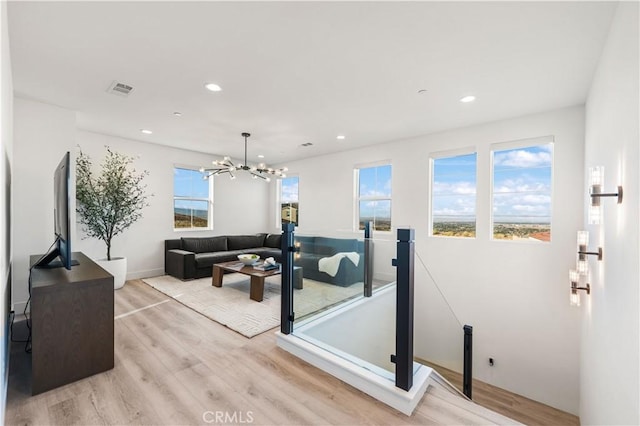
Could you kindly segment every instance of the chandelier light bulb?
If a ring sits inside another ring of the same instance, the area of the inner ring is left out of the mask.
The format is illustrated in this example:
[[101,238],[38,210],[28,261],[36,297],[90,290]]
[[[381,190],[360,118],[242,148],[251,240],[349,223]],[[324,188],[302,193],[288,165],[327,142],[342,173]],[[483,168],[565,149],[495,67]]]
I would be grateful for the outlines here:
[[226,173],[229,173],[231,180],[235,179],[237,177],[231,172],[238,171],[249,171],[253,179],[260,178],[270,183],[270,179],[266,175],[271,175],[284,176],[283,171],[288,170],[287,168],[275,169],[266,167],[265,163],[260,163],[258,166],[254,165],[249,165],[247,159],[247,140],[251,135],[250,133],[244,132],[240,135],[244,138],[244,162],[236,164],[232,161],[230,156],[226,156],[221,160],[216,160],[212,161],[213,167],[199,169],[207,174],[206,178]]
[[199,170],[199,172],[204,173],[205,171],[204,167],[201,167]]

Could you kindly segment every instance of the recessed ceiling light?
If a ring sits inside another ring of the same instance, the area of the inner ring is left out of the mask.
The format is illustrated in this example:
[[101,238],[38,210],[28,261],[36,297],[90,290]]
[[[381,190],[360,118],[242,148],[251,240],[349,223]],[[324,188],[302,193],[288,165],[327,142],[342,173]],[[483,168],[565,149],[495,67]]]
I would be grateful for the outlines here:
[[182,113],[180,112],[175,111],[177,112],[173,112],[173,115],[177,117],[181,117],[182,115]]
[[476,97],[472,95],[468,95],[460,99],[460,102],[465,103],[467,103],[475,101]]
[[150,130],[146,129],[141,129],[141,131],[140,129],[141,133],[150,135],[150,134],[154,133]]
[[260,154],[259,153],[258,158],[264,158],[264,155]]
[[220,86],[214,83],[205,83],[205,85],[204,85],[207,90],[214,92],[218,92],[222,90]]
[[335,138],[339,140],[343,140],[347,137],[344,135],[339,135]]

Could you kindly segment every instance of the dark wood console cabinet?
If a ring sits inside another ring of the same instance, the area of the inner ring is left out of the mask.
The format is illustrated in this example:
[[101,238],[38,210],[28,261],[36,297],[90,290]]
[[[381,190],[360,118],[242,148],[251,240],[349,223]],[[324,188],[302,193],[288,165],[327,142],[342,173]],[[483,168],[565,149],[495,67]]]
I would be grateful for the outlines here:
[[[114,296],[113,277],[81,252],[74,252],[71,258],[80,262],[69,270],[62,268],[33,268],[31,275],[32,372],[32,395],[37,394],[113,368],[114,364]],[[41,256],[31,256],[30,265],[34,264]]]

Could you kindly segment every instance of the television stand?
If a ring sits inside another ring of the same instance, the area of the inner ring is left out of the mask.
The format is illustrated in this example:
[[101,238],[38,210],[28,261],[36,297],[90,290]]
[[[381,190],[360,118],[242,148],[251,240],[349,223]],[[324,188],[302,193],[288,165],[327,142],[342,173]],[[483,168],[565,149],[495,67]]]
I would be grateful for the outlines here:
[[[32,394],[35,395],[75,381],[110,369],[114,367],[114,310],[113,277],[81,252],[73,252],[72,257],[78,264],[70,270],[63,268],[33,268],[31,272],[31,318],[32,340]],[[30,258],[30,267],[43,256],[33,254]]]

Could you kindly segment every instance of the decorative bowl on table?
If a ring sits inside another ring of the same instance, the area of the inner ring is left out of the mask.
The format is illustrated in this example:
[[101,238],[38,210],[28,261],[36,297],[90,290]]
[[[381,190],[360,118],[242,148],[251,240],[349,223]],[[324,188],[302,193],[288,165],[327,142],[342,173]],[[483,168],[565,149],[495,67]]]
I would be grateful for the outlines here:
[[241,254],[237,256],[239,261],[246,265],[253,265],[259,261],[260,259],[259,255],[255,254]]

